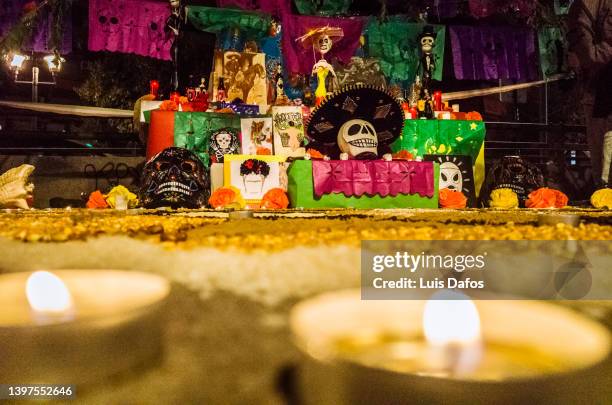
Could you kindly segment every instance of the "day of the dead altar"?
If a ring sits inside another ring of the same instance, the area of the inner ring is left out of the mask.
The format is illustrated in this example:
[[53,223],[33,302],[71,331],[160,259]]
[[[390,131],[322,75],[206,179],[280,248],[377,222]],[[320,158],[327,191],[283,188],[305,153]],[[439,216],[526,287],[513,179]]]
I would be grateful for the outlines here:
[[[33,1],[9,0],[0,12],[0,55],[6,65],[0,79],[0,150],[8,151],[0,173],[0,401],[56,400],[87,404],[476,404],[605,404],[612,398],[612,279],[609,268],[612,246],[612,191],[606,170],[584,168],[585,159],[612,168],[609,150],[580,150],[584,99],[566,94],[568,82],[584,86],[598,82],[575,67],[576,43],[565,39],[566,30],[585,10],[561,1],[382,1],[370,6],[352,0],[219,0],[215,2],[143,0]],[[531,126],[539,130],[537,138],[518,141]],[[31,85],[31,104],[17,89]],[[556,148],[535,154],[544,139]],[[604,34],[593,36],[593,47],[609,40]],[[74,133],[86,133],[82,140],[63,140]],[[588,174],[588,182],[573,176],[579,170]],[[500,139],[499,126],[513,129]],[[597,114],[607,104],[595,101]]]

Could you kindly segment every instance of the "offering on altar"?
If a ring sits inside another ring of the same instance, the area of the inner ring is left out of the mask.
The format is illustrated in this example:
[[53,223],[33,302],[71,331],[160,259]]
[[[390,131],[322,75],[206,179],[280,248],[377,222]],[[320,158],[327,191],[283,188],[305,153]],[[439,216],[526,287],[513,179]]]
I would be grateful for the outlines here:
[[139,199],[145,208],[171,207],[176,208],[201,208],[207,204],[210,193],[210,176],[209,171],[195,153],[183,148],[171,147],[164,150],[149,160],[143,169]]
[[313,146],[316,150],[324,151],[333,158],[343,157],[352,159],[365,160],[377,159],[390,152],[390,146],[400,135],[402,131],[404,120],[403,110],[397,100],[384,90],[366,87],[350,87],[341,90],[326,99],[324,103],[314,109],[307,122],[307,133],[317,146]]

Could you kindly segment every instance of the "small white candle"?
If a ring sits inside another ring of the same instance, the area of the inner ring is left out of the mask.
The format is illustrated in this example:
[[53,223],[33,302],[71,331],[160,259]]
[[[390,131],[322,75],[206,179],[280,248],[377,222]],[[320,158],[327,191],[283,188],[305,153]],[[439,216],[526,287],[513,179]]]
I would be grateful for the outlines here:
[[0,381],[27,383],[87,384],[129,369],[159,355],[162,349],[162,320],[161,311],[170,291],[170,283],[163,278],[152,274],[127,271],[99,270],[58,270],[53,272],[41,271],[30,273],[10,273],[0,275],[0,370]]
[[338,404],[389,402],[394,403],[481,403],[484,397],[488,403],[573,403],[581,396],[585,403],[600,401],[597,390],[590,391],[592,386],[603,383],[604,377],[597,374],[597,365],[610,355],[610,333],[605,327],[570,310],[543,302],[514,300],[466,301],[362,301],[360,289],[325,294],[299,303],[291,312],[290,323],[296,344],[304,353],[302,385],[305,404],[331,403]]
[[[463,294],[449,290],[442,290],[434,295],[425,305],[423,315],[423,331],[428,347],[425,361],[431,374],[443,374],[455,376],[468,375],[478,368],[482,355],[482,340],[479,315],[475,304]],[[422,373],[427,374],[427,370]]]
[[73,317],[73,304],[72,297],[67,287],[61,279],[51,272],[45,271],[37,271],[28,277],[25,288],[27,300],[33,312],[33,317],[36,323],[42,324],[59,322],[69,320]]

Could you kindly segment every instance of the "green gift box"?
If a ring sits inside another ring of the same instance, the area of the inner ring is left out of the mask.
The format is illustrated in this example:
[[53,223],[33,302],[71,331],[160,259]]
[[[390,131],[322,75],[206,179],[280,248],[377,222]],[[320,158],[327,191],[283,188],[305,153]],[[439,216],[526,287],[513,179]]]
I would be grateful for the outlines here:
[[[297,160],[292,163],[287,172],[288,180],[288,192],[291,207],[296,208],[322,209],[329,208],[353,208],[364,209],[387,208],[438,208],[438,182],[434,180],[434,193],[433,197],[423,197],[418,194],[409,195],[399,194],[395,197],[391,196],[382,197],[378,195],[370,196],[364,195],[347,197],[343,194],[329,194],[323,195],[319,198],[315,197],[314,188],[312,166],[312,162],[307,160]],[[437,179],[439,175],[439,164],[434,164],[434,179]]]

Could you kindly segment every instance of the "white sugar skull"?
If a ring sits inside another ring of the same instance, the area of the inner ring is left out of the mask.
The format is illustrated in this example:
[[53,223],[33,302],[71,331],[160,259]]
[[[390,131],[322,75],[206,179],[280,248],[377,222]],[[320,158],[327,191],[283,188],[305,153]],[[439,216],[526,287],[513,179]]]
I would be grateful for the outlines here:
[[220,149],[225,151],[230,149],[230,146],[232,142],[232,135],[226,132],[221,132],[216,135],[216,141]]
[[426,54],[429,54],[433,52],[433,48],[434,46],[435,40],[433,36],[426,35],[421,38],[420,42],[421,46],[421,50]]
[[338,133],[337,141],[341,152],[346,153],[352,158],[365,159],[375,159],[378,155],[377,146],[378,148],[378,140],[376,132],[371,123],[361,119],[352,119],[343,124]]
[[314,44],[315,48],[322,56],[329,52],[333,46],[333,42],[331,38],[327,35],[322,35],[317,38],[317,39]]
[[463,188],[463,180],[461,171],[455,163],[451,162],[445,162],[440,165],[439,189],[443,189],[446,188],[453,191],[457,191],[461,192]]

